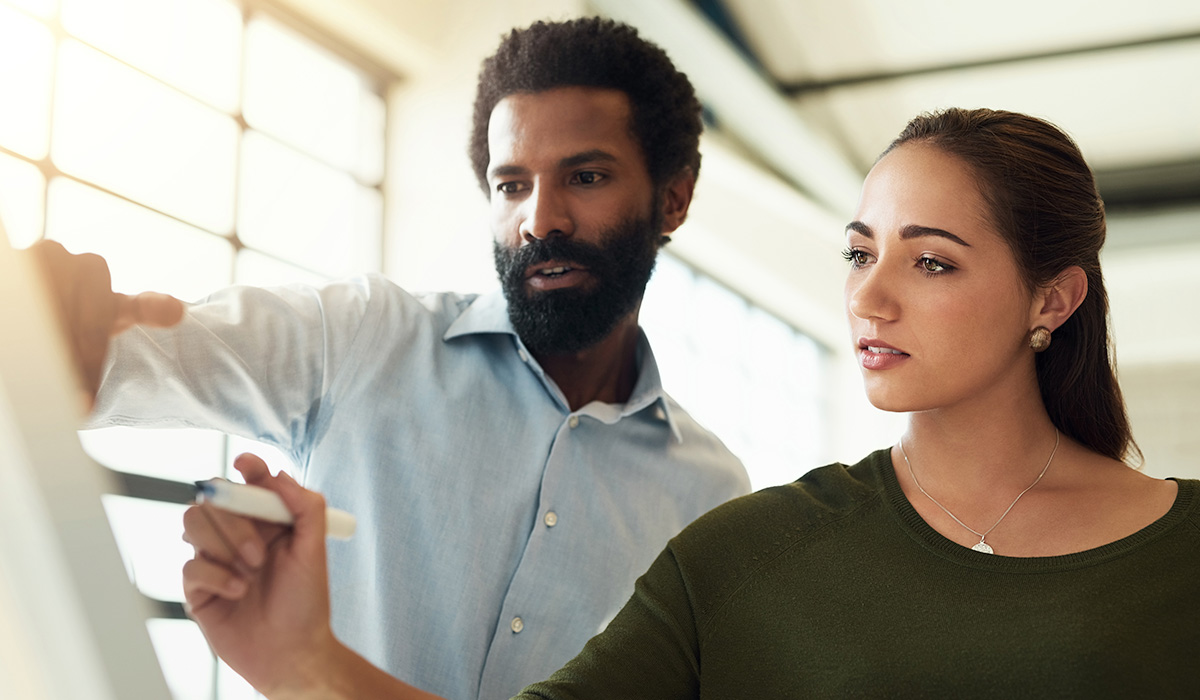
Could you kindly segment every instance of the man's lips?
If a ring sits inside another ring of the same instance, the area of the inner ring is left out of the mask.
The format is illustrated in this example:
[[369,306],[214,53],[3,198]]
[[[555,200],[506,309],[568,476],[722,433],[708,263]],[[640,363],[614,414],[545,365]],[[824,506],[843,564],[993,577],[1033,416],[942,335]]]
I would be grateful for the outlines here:
[[539,263],[528,267],[525,272],[525,277],[527,280],[535,276],[547,276],[551,277],[567,273],[573,271],[586,271],[587,268],[577,263],[553,261],[543,263]]
[[589,276],[588,269],[578,264],[552,261],[532,266],[527,269],[525,278],[528,285],[534,289],[546,291],[576,286],[583,283]]

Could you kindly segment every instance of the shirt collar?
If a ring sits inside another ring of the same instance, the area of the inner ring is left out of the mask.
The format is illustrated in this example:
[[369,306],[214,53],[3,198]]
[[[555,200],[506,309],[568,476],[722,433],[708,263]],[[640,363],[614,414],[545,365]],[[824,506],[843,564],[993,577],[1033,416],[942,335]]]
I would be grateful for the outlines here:
[[497,290],[476,296],[451,324],[442,338],[448,341],[463,335],[493,333],[505,333],[515,336],[515,332],[508,317],[506,301],[501,290]]
[[[682,442],[682,436],[672,412],[671,403],[662,387],[661,378],[655,357],[644,332],[639,329],[637,352],[639,375],[629,401],[622,407],[618,407],[620,417],[630,416],[652,406],[655,418],[666,422],[677,442]],[[512,326],[508,316],[506,301],[501,290],[495,290],[476,297],[449,327],[442,338],[447,341],[466,335],[499,333],[512,335],[516,348],[527,351]]]

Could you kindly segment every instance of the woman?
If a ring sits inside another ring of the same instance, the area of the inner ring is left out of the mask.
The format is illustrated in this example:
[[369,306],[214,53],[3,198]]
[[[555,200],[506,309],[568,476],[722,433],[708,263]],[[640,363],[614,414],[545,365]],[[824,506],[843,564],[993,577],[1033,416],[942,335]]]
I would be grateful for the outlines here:
[[[1106,297],[1097,257],[1105,235],[1104,213],[1090,171],[1070,138],[1044,121],[1010,112],[952,110],[916,117],[878,161],[865,182],[859,209],[847,230],[846,313],[870,401],[879,408],[911,414],[903,439],[851,466],[836,464],[810,472],[793,484],[765,490],[719,507],[676,536],[642,579],[627,606],[568,666],[521,696],[530,698],[857,697],[1165,697],[1200,696],[1200,679],[1190,666],[1200,652],[1200,616],[1191,598],[1200,578],[1200,481],[1153,480],[1124,463],[1138,457],[1110,361]],[[377,678],[331,640],[310,669],[323,679]],[[188,589],[201,604],[217,591],[202,587]]]

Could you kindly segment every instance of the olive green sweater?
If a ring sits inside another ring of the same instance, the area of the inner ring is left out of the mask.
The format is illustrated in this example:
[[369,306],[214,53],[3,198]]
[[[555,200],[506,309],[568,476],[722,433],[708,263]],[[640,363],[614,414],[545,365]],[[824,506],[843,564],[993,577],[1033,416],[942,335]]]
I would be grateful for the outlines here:
[[523,698],[881,698],[1200,698],[1200,481],[1180,480],[1177,500],[1165,517],[1127,538],[1093,550],[1057,557],[1017,558],[978,553],[951,542],[929,527],[909,504],[896,479],[888,450],[879,450],[854,466],[835,464],[811,472],[795,483],[765,490],[725,504],[699,519],[673,540],[637,584],[635,594],[611,624],[549,681],[526,688]]

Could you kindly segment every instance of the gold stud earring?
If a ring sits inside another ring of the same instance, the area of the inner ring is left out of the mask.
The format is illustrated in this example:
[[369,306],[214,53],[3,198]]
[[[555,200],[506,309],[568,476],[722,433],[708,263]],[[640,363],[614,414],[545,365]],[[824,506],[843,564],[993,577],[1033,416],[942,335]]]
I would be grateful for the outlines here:
[[1047,328],[1043,326],[1038,326],[1030,332],[1029,341],[1029,345],[1032,350],[1037,353],[1043,352],[1051,346],[1051,331]]

